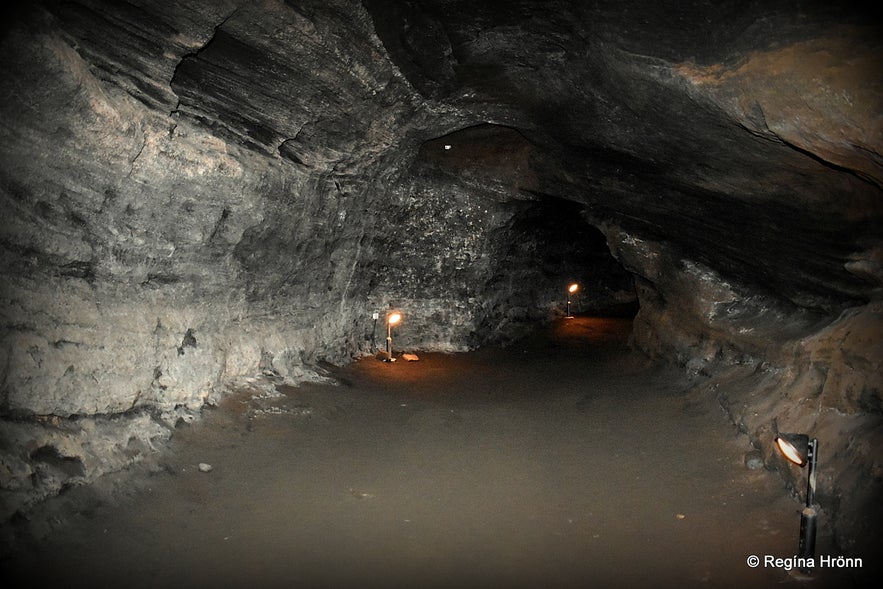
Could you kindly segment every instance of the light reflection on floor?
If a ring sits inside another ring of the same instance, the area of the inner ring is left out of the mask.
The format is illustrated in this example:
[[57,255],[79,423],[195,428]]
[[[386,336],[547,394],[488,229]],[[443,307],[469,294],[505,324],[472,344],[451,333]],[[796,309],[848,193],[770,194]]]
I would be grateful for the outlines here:
[[[342,384],[281,387],[279,397],[257,400],[243,392],[179,435],[164,472],[142,481],[140,492],[118,506],[103,506],[16,564],[32,584],[58,576],[90,586],[123,582],[126,586],[495,587],[787,587],[797,583],[781,570],[746,565],[749,554],[793,556],[799,507],[773,472],[747,470],[742,459],[751,446],[713,405],[688,404],[682,394],[687,382],[679,370],[653,368],[644,357],[627,352],[628,320],[580,317],[561,321],[514,345],[463,354],[419,353],[420,361],[387,363],[368,358],[334,371]],[[273,404],[275,411],[254,412],[257,402]],[[210,473],[198,472],[200,461],[214,465]],[[713,455],[695,441],[699,438],[717,450]],[[849,586],[839,577],[829,586]]]

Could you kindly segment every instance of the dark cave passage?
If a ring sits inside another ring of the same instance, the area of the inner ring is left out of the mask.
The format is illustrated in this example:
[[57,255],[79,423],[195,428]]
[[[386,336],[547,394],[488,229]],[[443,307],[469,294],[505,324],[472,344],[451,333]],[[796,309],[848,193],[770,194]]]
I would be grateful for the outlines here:
[[[169,585],[169,574],[214,585],[372,578],[508,584],[574,581],[764,586],[782,577],[782,567],[750,568],[748,552],[792,556],[789,509],[809,495],[820,516],[820,549],[849,558],[880,551],[883,501],[883,158],[883,35],[866,2],[638,0],[293,0],[279,1],[37,0],[5,10],[0,39],[0,556],[26,549],[46,576],[118,574]],[[818,492],[804,492],[807,469],[788,463],[775,445],[779,432],[819,440]],[[876,559],[860,571],[831,571],[831,584],[878,577]],[[713,440],[705,453],[691,439],[706,434]],[[377,362],[388,341],[396,362]]]
[[[555,197],[544,196],[526,206],[513,217],[509,249],[501,267],[511,269],[533,261],[540,276],[532,282],[529,277],[525,282],[546,285],[551,292],[544,293],[549,299],[563,301],[572,298],[572,312],[577,315],[634,317],[639,307],[634,285],[634,278],[610,253],[605,235],[586,220],[584,205]],[[572,284],[578,284],[578,290],[568,298],[565,288]]]
[[[463,354],[426,354],[417,362],[383,363],[370,358],[333,371],[340,384],[273,385],[268,380],[237,392],[199,422],[179,430],[156,471],[128,477],[126,497],[99,504],[100,494],[81,489],[56,499],[65,523],[48,518],[52,537],[24,551],[7,567],[25,584],[61,582],[66,586],[287,587],[583,587],[589,583],[612,587],[803,587],[783,570],[745,566],[750,554],[790,554],[795,541],[797,501],[784,492],[774,473],[745,467],[745,454],[752,447],[712,404],[686,390],[687,382],[677,370],[656,368],[627,349],[628,319],[579,317],[560,321],[508,347]],[[843,572],[815,580],[813,587],[850,587],[850,577]],[[830,534],[820,535],[819,551],[830,552]]]

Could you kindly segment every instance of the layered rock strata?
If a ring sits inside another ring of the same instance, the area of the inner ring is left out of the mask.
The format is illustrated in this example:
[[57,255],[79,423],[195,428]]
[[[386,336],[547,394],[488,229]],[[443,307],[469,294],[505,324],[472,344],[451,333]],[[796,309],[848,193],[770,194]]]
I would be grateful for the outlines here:
[[587,284],[583,311],[600,312],[639,301],[632,343],[660,360],[677,362],[697,377],[702,396],[719,401],[787,480],[799,476],[769,451],[775,429],[817,432],[825,447],[820,501],[833,518],[843,547],[875,534],[858,515],[880,496],[881,338],[883,131],[880,30],[849,4],[622,2],[311,1],[188,2],[80,0],[30,3],[6,17],[0,51],[0,196],[5,214],[0,227],[0,384],[3,520],[52,494],[138,460],[240,380],[262,374],[289,382],[320,377],[319,361],[343,362],[374,351],[378,333],[371,317],[395,306],[408,316],[397,336],[408,349],[460,350],[511,337],[531,322],[560,314],[567,280]]

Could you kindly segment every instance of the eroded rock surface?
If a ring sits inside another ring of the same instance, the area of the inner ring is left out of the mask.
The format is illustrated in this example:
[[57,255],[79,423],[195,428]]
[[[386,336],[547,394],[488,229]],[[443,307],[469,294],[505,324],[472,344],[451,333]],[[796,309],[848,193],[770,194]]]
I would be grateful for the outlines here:
[[374,352],[386,335],[371,320],[393,306],[407,315],[395,340],[410,349],[460,350],[505,339],[531,323],[561,313],[567,281],[584,283],[580,311],[603,312],[639,303],[632,342],[656,358],[679,363],[708,384],[708,396],[733,385],[720,401],[751,436],[769,466],[795,477],[768,452],[775,429],[817,432],[825,447],[822,505],[834,515],[843,545],[874,533],[859,522],[861,509],[880,496],[880,380],[883,146],[880,30],[866,14],[846,3],[510,2],[339,0],[189,2],[78,0],[31,3],[6,15],[0,52],[0,193],[5,217],[0,225],[0,382],[3,518],[58,490],[127,465],[244,378],[266,373],[289,383],[318,376],[316,364]]

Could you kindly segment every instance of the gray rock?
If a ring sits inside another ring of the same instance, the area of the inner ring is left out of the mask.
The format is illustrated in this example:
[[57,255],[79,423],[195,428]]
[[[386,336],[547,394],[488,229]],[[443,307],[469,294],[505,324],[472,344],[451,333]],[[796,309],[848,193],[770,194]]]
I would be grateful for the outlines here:
[[[739,384],[718,400],[756,443],[767,444],[774,425],[825,432],[826,467],[837,473],[827,496],[862,500],[879,470],[881,316],[883,285],[881,228],[880,37],[873,20],[848,7],[770,2],[724,10],[715,3],[555,2],[481,3],[447,0],[410,3],[334,0],[271,3],[143,0],[134,12],[121,2],[36,2],[11,13],[0,41],[0,301],[0,408],[3,443],[2,494],[14,511],[74,481],[83,483],[126,465],[246,378],[270,376],[280,384],[322,379],[318,362],[342,362],[381,351],[386,335],[371,317],[394,307],[404,312],[392,349],[455,351],[512,340],[535,324],[562,315],[564,285],[575,280],[585,285],[574,304],[579,314],[637,310],[631,343],[656,360],[676,363],[695,377]],[[850,505],[837,508],[839,544],[848,549],[861,510]],[[24,499],[30,475],[38,486]]]
[[746,453],[744,458],[745,466],[750,470],[759,470],[765,467],[765,463],[762,454],[758,450],[753,450]]

